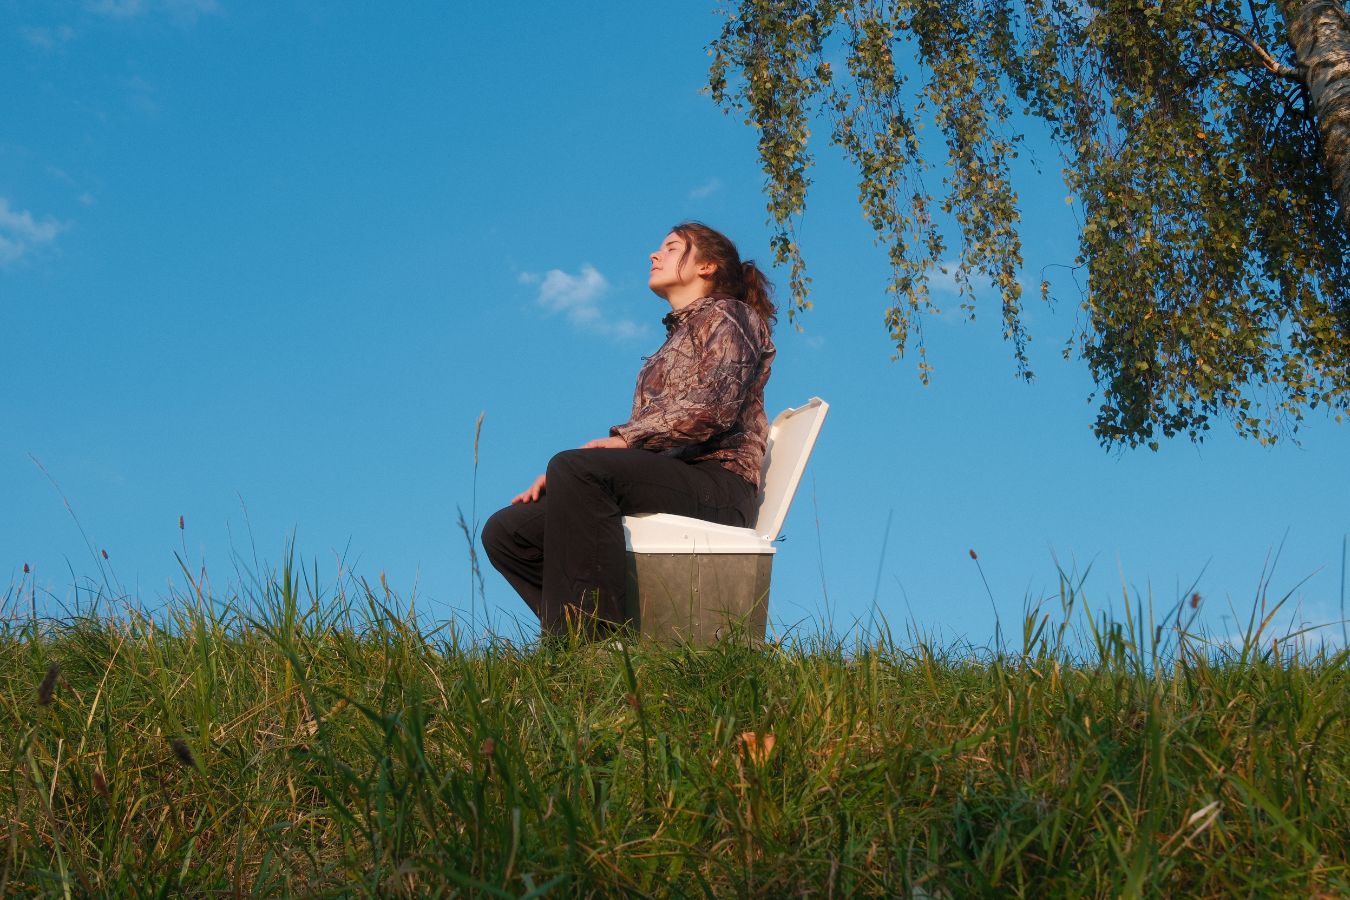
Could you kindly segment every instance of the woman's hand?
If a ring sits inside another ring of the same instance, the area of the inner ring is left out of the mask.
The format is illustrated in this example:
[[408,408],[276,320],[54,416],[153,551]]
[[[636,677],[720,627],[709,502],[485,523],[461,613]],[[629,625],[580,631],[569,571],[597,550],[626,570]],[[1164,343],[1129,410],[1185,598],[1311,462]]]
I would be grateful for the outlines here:
[[[540,474],[531,485],[531,486],[511,500],[512,504],[535,502],[546,492],[546,475]],[[582,445],[581,449],[610,448],[621,449],[629,447],[626,440],[618,435],[592,440]]]
[[589,449],[604,448],[623,449],[629,446],[625,439],[620,436],[610,436],[610,437],[595,439],[587,442],[580,447],[580,449]]
[[511,500],[512,504],[536,502],[545,493],[546,487],[546,475],[541,474],[534,481],[531,486]]

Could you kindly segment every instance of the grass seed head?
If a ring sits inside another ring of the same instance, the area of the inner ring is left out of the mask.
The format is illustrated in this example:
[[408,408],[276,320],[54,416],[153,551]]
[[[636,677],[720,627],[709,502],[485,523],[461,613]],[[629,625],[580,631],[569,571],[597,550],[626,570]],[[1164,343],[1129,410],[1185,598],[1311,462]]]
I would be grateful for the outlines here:
[[180,515],[178,523],[179,531],[184,530],[185,526],[185,520],[183,515]]
[[106,799],[110,796],[109,788],[104,775],[100,770],[95,769],[92,778],[93,786],[96,792],[101,796]]
[[31,570],[29,564],[24,563],[23,568],[23,574],[29,574]]
[[978,557],[976,553],[973,548],[968,551],[969,555],[972,560],[978,560]]
[[1198,608],[1201,602],[1201,595],[1197,592],[1193,592],[1190,598],[1190,607],[1194,609]]
[[194,768],[196,764],[194,756],[186,740],[182,738],[173,738],[171,741],[171,746],[175,755],[182,764]]
[[39,705],[44,706],[50,705],[54,697],[55,688],[60,674],[61,668],[59,663],[53,662],[49,666],[45,675],[38,687],[37,694],[37,701]]
[[109,557],[107,552],[105,548],[101,550],[102,558],[106,561]]

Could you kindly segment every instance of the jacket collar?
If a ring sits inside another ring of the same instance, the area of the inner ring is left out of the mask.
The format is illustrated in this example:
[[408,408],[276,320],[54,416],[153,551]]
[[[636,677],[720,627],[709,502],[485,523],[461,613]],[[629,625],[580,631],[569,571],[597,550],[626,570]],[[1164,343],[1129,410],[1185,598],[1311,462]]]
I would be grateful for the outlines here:
[[736,300],[734,295],[723,293],[713,293],[705,297],[700,298],[688,304],[680,310],[673,310],[665,315],[661,320],[666,329],[667,337],[671,335],[681,323],[693,313],[718,300]]

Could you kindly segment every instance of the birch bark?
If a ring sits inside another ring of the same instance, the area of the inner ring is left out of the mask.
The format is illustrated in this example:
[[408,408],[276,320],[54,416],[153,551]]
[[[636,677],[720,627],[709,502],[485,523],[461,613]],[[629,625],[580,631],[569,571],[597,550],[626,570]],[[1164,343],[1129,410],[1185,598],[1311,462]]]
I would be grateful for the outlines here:
[[1290,39],[1300,71],[1308,88],[1322,143],[1323,164],[1339,201],[1341,222],[1350,232],[1350,17],[1342,3],[1329,0],[1311,0],[1293,10],[1289,23]]

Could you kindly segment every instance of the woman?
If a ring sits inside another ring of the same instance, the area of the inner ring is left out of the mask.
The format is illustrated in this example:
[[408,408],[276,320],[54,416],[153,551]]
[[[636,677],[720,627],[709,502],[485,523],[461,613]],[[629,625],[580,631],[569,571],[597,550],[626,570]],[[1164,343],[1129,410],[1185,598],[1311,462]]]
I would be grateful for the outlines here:
[[603,437],[553,456],[543,475],[486,522],[481,539],[489,559],[539,617],[543,634],[565,634],[570,624],[588,635],[601,634],[627,622],[625,544],[620,518],[628,514],[666,512],[742,527],[753,520],[768,429],[763,392],[775,352],[770,336],[775,317],[771,284],[751,260],[742,262],[732,241],[700,222],[677,224],[651,257],[649,288],[669,303],[666,341],[639,372],[631,417]]

